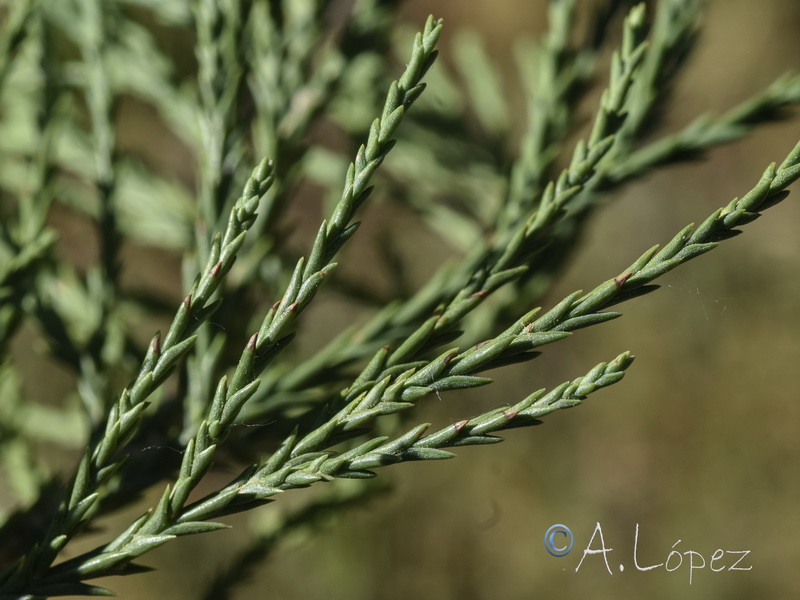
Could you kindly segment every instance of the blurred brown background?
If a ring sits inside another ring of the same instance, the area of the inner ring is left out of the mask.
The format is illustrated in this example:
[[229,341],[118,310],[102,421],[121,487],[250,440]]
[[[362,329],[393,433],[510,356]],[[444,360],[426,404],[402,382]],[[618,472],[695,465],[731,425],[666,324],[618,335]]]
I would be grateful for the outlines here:
[[[578,409],[549,416],[541,427],[510,432],[501,446],[460,449],[456,461],[396,466],[379,474],[390,481],[394,492],[342,516],[314,537],[292,536],[235,597],[314,600],[419,598],[441,600],[563,598],[800,598],[800,522],[796,510],[800,485],[795,475],[800,461],[800,278],[800,188],[794,194],[721,248],[663,278],[661,291],[623,306],[623,319],[578,333],[532,363],[497,374],[497,384],[474,393],[427,399],[416,419],[443,425],[574,377],[629,348],[638,358],[622,383],[594,396]],[[668,241],[677,231],[750,189],[769,162],[782,159],[800,137],[800,119],[764,127],[744,141],[713,151],[705,162],[665,170],[631,186],[602,211],[550,302],[575,289],[586,289],[619,272],[652,243]],[[679,127],[703,112],[726,110],[800,64],[800,5],[794,0],[712,0],[696,54],[674,95],[666,127]],[[105,582],[126,599],[200,598],[204,582],[244,544],[252,527],[291,500],[282,499],[260,514],[231,520],[234,530],[179,540],[145,557],[155,573]],[[421,24],[429,11],[444,18],[443,56],[456,27],[470,27],[485,35],[494,58],[509,63],[514,36],[543,31],[545,2],[528,0],[415,2],[403,9],[408,21]],[[702,553],[707,568],[690,573],[687,556],[678,570],[637,572],[633,563],[634,532],[638,523],[640,567],[665,562],[671,550]],[[574,550],[563,559],[549,556],[542,545],[543,533],[554,523],[568,524],[575,536]],[[601,524],[613,576],[606,571],[601,555],[588,556],[577,573],[576,568],[597,522]],[[750,571],[728,572],[737,557],[727,554],[709,569],[712,553],[716,550],[751,551],[739,564]]]

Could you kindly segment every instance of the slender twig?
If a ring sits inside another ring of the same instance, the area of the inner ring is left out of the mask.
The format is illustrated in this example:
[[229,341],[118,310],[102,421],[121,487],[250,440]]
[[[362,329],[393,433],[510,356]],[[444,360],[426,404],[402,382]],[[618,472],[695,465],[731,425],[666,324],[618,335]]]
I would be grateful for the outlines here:
[[[158,506],[134,522],[128,530],[100,551],[57,565],[45,576],[41,571],[44,561],[39,561],[40,584],[46,587],[121,569],[134,558],[178,536],[215,530],[225,525],[189,519],[183,505],[211,464],[215,451],[245,403],[261,383],[256,377],[289,340],[288,328],[311,301],[324,278],[335,265],[331,260],[358,227],[350,221],[370,192],[369,179],[394,145],[391,137],[408,109],[424,90],[421,79],[436,58],[435,46],[443,25],[431,17],[414,41],[410,60],[401,78],[390,86],[381,117],[373,122],[367,144],[361,147],[348,171],[342,196],[329,221],[323,222],[308,260],[300,260],[281,301],[268,312],[258,333],[251,337],[231,378],[222,377],[206,418],[184,452],[180,472],[174,486],[166,489]],[[121,431],[122,422],[134,421],[144,407],[143,399],[155,379],[159,384],[166,370],[192,346],[193,337],[175,344],[181,333],[180,311],[163,345],[170,345],[175,358],[164,368],[158,363],[165,354],[158,351],[157,337],[148,360],[156,362],[154,371],[143,366],[141,375],[120,401],[121,419],[110,420],[104,444],[92,455],[86,453],[81,470],[89,470],[91,480],[99,477],[95,470],[113,471],[119,464],[106,465],[108,458],[119,446],[119,437],[129,434],[128,428]],[[211,279],[217,288],[219,271],[227,272],[232,262],[225,254],[226,242],[238,233],[229,228],[220,249],[218,238],[212,251],[213,262],[199,284],[194,296],[202,298],[201,307],[210,295]],[[87,477],[80,472],[64,517],[78,520],[98,498],[96,493],[87,497]],[[243,197],[248,199],[247,225],[252,222],[257,197],[251,193],[267,175],[265,163],[249,182]],[[234,498],[223,491],[217,498],[217,506]],[[241,246],[246,230],[236,237],[236,249]],[[190,295],[182,308],[190,310],[193,302]]]
[[143,412],[148,407],[147,398],[164,382],[174,369],[178,361],[192,349],[195,339],[192,334],[216,309],[218,302],[209,301],[230,269],[255,215],[259,201],[271,184],[270,165],[265,159],[255,170],[245,186],[242,196],[233,208],[224,236],[219,234],[214,238],[208,263],[179,308],[164,339],[157,333],[153,338],[138,375],[112,406],[103,435],[84,454],[69,492],[52,523],[45,542],[30,556],[18,565],[18,569],[2,589],[12,591],[25,589],[26,582],[34,580],[45,572],[59,552],[90,518],[101,498],[101,488],[119,468],[125,458],[119,454],[126,442],[135,434]]
[[[427,345],[430,339],[454,328],[492,293],[521,276],[527,269],[526,263],[542,244],[549,229],[558,221],[570,200],[597,176],[599,163],[612,146],[617,133],[624,123],[624,105],[638,66],[643,58],[647,45],[643,38],[645,30],[643,5],[632,10],[626,21],[623,44],[620,53],[615,55],[612,61],[609,88],[604,91],[590,137],[576,145],[569,167],[563,171],[556,181],[549,184],[536,211],[513,229],[507,230],[487,248],[479,248],[479,252],[465,262],[458,277],[461,288],[454,292],[438,285],[435,295],[425,299],[425,304],[417,305],[423,311],[405,310],[402,316],[408,320],[403,320],[397,315],[379,315],[358,334],[362,349],[368,351],[374,348],[374,339],[364,334],[383,335],[388,325],[405,327],[408,338],[392,356],[388,365],[399,364]],[[424,313],[424,308],[437,305],[436,316],[425,318],[415,329],[411,320]],[[316,376],[317,372],[305,371],[308,380],[291,379],[291,383],[299,386]],[[336,339],[329,348],[343,345],[342,339]],[[321,363],[319,368],[326,368],[330,363]],[[287,389],[276,383],[283,392]]]

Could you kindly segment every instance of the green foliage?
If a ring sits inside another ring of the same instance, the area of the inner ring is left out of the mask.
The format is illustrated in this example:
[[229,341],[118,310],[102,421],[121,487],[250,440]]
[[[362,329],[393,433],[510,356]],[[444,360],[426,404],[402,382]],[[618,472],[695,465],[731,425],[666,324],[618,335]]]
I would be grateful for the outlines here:
[[[404,52],[402,72],[391,60],[390,25],[395,3],[361,2],[332,25],[329,2],[245,0],[180,2],[132,0],[6,1],[0,61],[0,211],[0,457],[13,502],[4,507],[1,546],[9,562],[0,573],[0,599],[111,594],[87,579],[143,572],[135,559],[177,538],[229,527],[218,519],[270,503],[279,493],[341,479],[371,480],[377,468],[405,462],[451,458],[453,447],[499,443],[498,431],[529,426],[553,411],[578,405],[596,391],[619,382],[634,359],[628,351],[572,380],[433,431],[413,418],[421,398],[492,384],[485,372],[536,358],[545,346],[622,315],[608,309],[655,290],[653,280],[715,247],[788,195],[787,189],[800,175],[800,143],[746,193],[642,256],[586,293],[574,291],[547,311],[535,306],[563,268],[596,210],[627,182],[745,135],[800,101],[800,77],[789,75],[721,116],[705,115],[676,132],[654,137],[655,126],[697,38],[701,1],[660,0],[651,21],[641,4],[628,13],[606,77],[598,72],[606,39],[619,27],[614,1],[593,16],[595,38],[578,42],[574,0],[552,0],[549,32],[538,44],[518,47],[520,77],[526,84],[524,118],[510,108],[503,79],[477,37],[457,36],[454,51],[461,83],[435,60],[443,23],[431,17]],[[348,246],[376,196],[392,197],[419,216],[417,226],[439,233],[459,253],[416,291],[389,242],[380,247],[395,296],[390,302],[368,284],[350,283],[337,264],[373,271],[376,262]],[[304,510],[286,517],[214,581],[207,597],[220,598],[285,535],[327,513],[356,506],[377,489],[364,481],[348,496],[323,493]],[[327,287],[374,308],[369,318],[302,354],[292,342]],[[48,356],[73,375],[75,393],[53,407],[26,395],[23,372],[13,349],[35,338],[46,343]],[[130,284],[125,273],[133,255],[147,248],[163,260],[181,259],[181,302]],[[159,487],[161,498],[95,548],[76,555],[71,544],[99,518]],[[299,251],[290,227],[295,203],[306,206],[310,181],[331,198],[315,237]],[[57,245],[65,218],[87,223],[94,259],[81,262]],[[158,115],[143,151],[125,141],[120,115],[134,106]],[[564,159],[568,136],[579,129],[578,106],[597,80],[604,86],[589,130]],[[43,440],[81,454],[74,474],[65,478],[35,449]],[[138,449],[155,446],[180,448],[181,461],[151,461]],[[223,456],[241,469],[225,486],[208,476]],[[49,522],[36,538],[11,541],[20,522]],[[167,40],[181,36],[195,59],[168,50]],[[169,148],[180,148],[190,161],[172,160]]]

